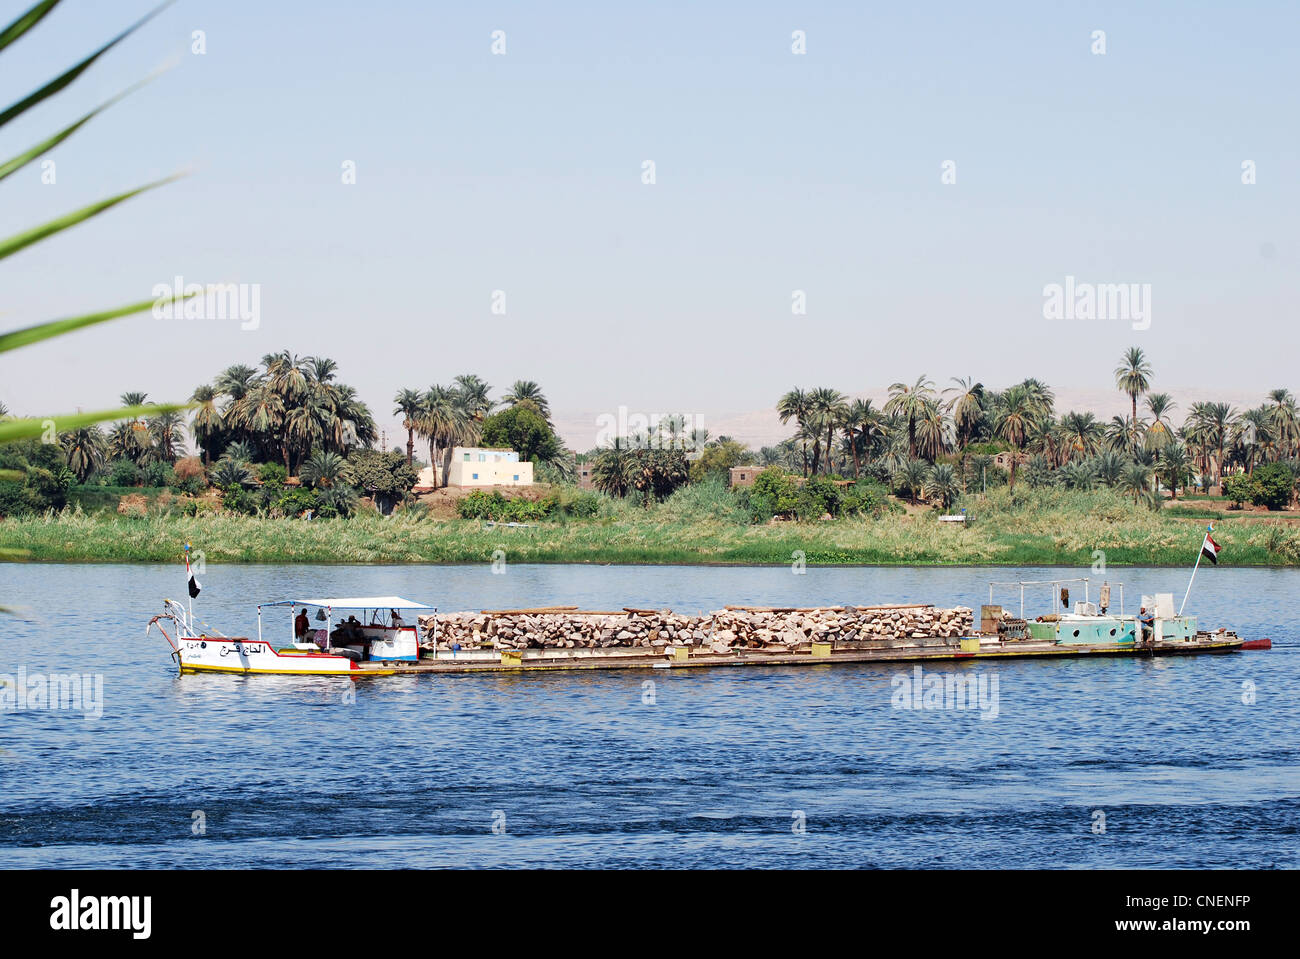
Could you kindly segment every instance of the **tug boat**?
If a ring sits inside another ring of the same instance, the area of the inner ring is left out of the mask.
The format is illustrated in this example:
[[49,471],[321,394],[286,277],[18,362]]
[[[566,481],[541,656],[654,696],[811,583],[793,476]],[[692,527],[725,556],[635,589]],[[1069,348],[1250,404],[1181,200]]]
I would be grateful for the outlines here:
[[[420,655],[419,632],[416,622],[407,623],[401,614],[435,613],[437,608],[395,596],[287,599],[258,604],[258,637],[230,637],[195,620],[191,609],[171,599],[164,600],[164,612],[150,620],[146,634],[156,627],[169,644],[181,673],[217,672],[253,674],[371,676],[393,675],[389,664],[417,663]],[[290,615],[279,640],[264,637],[263,610],[289,607]],[[304,618],[306,629],[296,628]]]
[[[1165,593],[1142,597],[1140,611],[1134,615],[1125,614],[1123,584],[1102,583],[1096,603],[1090,599],[1090,580],[1081,578],[1064,580],[997,582],[989,584],[989,604],[982,606],[980,626],[977,636],[981,645],[1011,646],[1027,653],[1031,648],[1078,647],[1098,652],[1114,646],[1114,651],[1152,654],[1240,649],[1244,644],[1235,632],[1222,627],[1214,632],[1199,630],[1197,617],[1175,612],[1173,594]],[[1052,590],[1053,610],[1028,621],[1024,614],[1025,590],[1044,586]],[[1020,611],[1018,616],[992,601],[996,587],[1012,587],[1020,589]],[[1069,585],[1083,583],[1084,599],[1069,607]],[[1111,602],[1118,591],[1119,612],[1111,612]]]

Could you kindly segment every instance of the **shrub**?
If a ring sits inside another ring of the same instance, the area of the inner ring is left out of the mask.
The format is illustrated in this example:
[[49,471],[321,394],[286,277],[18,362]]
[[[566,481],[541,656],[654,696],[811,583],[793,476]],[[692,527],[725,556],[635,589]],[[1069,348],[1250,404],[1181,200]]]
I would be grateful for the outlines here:
[[255,468],[257,477],[263,484],[274,483],[283,484],[288,476],[288,471],[283,465],[273,462],[258,464]]
[[689,522],[713,522],[748,523],[750,519],[749,511],[727,487],[723,479],[715,474],[712,478],[680,488],[659,506],[658,515],[664,519]]
[[137,519],[145,517],[147,513],[148,501],[143,494],[130,494],[120,498],[117,510],[119,514],[129,518]]
[[1251,501],[1254,505],[1263,506],[1270,510],[1281,510],[1289,505],[1295,484],[1295,476],[1284,463],[1269,463],[1259,467],[1254,471],[1253,480],[1254,489],[1251,496]]
[[557,509],[562,515],[574,518],[585,519],[594,518],[599,514],[602,500],[601,495],[589,490],[582,490],[572,487],[560,487],[554,495]]
[[515,405],[501,412],[488,416],[483,420],[481,430],[481,444],[490,447],[508,447],[518,453],[521,459],[535,462],[552,460],[561,453],[560,444],[544,417],[533,409],[523,405]]
[[734,467],[753,463],[753,455],[747,447],[734,440],[725,439],[706,446],[698,458],[690,465],[690,477],[692,481],[698,483],[710,478],[716,478],[726,481],[729,477],[729,470]]
[[833,517],[838,514],[841,504],[840,488],[826,476],[812,476],[797,490],[795,512],[799,520],[803,522],[817,520],[827,513]]
[[139,468],[130,460],[124,458],[115,460],[109,464],[107,474],[109,481],[108,485],[126,487],[139,485],[141,477]]
[[1235,507],[1239,508],[1247,501],[1251,501],[1255,493],[1255,486],[1252,477],[1244,473],[1236,473],[1222,478],[1222,493]]
[[318,491],[319,515],[324,518],[351,516],[356,510],[359,500],[358,494],[353,488],[345,484],[341,484]]
[[155,461],[146,465],[141,471],[141,478],[145,486],[152,487],[164,487],[172,485],[175,481],[174,472],[169,464],[161,461]]
[[892,497],[887,486],[874,478],[865,478],[860,480],[842,494],[842,515],[857,514],[877,518],[892,512],[901,512],[902,508]]
[[313,490],[300,487],[280,490],[274,502],[268,504],[269,510],[273,516],[287,517],[297,517],[309,510],[316,512],[319,508],[319,499],[317,493]]
[[205,471],[201,459],[192,456],[179,458],[174,465],[173,470],[176,481],[182,484],[195,479],[202,481],[205,479]]
[[513,522],[525,522],[543,519],[551,515],[557,505],[554,496],[536,500],[521,498],[507,498],[498,490],[476,490],[458,501],[457,510],[461,518]]
[[0,481],[0,517],[18,517],[28,515],[40,509],[40,503],[33,493],[24,482]]
[[773,466],[761,471],[749,488],[747,499],[751,514],[755,522],[765,522],[776,516],[788,517],[794,515],[797,507],[797,488],[793,477],[779,467]]

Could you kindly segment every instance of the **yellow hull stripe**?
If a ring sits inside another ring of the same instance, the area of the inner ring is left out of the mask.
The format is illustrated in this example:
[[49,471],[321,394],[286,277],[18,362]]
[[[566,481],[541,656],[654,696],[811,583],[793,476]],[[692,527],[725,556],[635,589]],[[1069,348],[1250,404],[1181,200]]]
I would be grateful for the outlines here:
[[297,675],[350,678],[364,676],[388,676],[396,674],[394,670],[357,670],[335,671],[245,668],[240,667],[182,664],[180,672],[185,673],[215,672],[272,675]]

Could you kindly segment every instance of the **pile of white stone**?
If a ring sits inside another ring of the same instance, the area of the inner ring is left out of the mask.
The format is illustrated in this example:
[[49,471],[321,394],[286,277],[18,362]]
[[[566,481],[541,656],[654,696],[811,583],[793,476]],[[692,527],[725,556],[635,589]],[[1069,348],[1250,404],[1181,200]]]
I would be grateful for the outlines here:
[[[960,606],[946,609],[927,605],[896,605],[808,609],[736,607],[694,616],[665,611],[628,609],[618,612],[584,612],[574,608],[440,613],[436,616],[436,636],[439,649],[489,647],[499,649],[594,649],[643,647],[653,651],[672,646],[710,647],[719,651],[736,648],[767,648],[796,649],[821,641],[848,648],[906,644],[908,640],[949,639],[968,634],[973,627],[972,609]],[[426,643],[434,642],[434,617],[419,618]]]

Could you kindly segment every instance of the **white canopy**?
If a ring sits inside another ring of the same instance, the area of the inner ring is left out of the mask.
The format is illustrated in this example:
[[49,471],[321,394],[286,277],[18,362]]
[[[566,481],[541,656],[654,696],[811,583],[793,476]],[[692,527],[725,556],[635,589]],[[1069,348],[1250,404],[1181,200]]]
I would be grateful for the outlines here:
[[283,605],[306,605],[339,609],[436,609],[436,607],[408,600],[398,596],[377,596],[373,597],[309,598],[277,601],[263,604],[268,606]]

